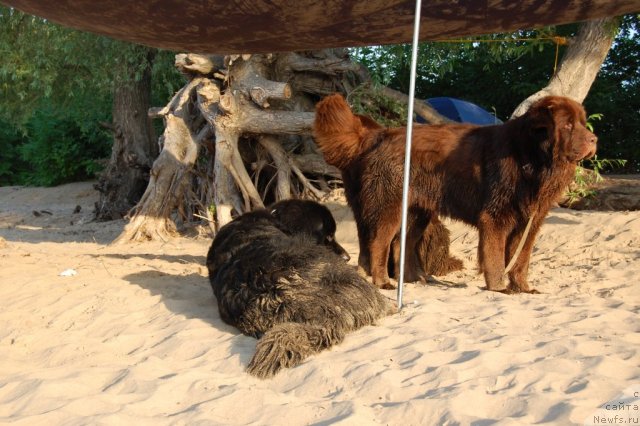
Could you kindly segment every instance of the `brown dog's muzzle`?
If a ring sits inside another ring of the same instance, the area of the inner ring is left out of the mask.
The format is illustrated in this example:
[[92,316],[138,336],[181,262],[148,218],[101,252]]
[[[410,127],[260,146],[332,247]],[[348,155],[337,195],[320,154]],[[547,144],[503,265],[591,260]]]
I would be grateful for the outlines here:
[[575,151],[575,156],[577,161],[592,158],[596,154],[597,146],[597,136],[589,130],[585,129],[584,131],[584,135],[579,136],[578,139],[580,142],[577,147]]

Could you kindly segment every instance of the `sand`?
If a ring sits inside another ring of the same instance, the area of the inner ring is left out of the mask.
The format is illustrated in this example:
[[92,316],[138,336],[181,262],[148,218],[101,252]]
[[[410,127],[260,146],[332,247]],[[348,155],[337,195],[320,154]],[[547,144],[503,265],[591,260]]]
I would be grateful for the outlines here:
[[[46,189],[10,187],[0,189],[0,423],[22,425],[152,424],[225,425],[255,424],[426,425],[434,424],[515,425],[539,423],[566,425],[630,415],[637,420],[640,389],[640,212],[603,212],[554,209],[547,218],[532,257],[530,283],[544,294],[507,296],[482,290],[483,279],[475,273],[477,232],[459,223],[449,223],[453,238],[452,251],[465,261],[465,270],[440,278],[441,283],[406,285],[404,311],[347,336],[345,342],[263,382],[244,373],[257,342],[221,322],[206,275],[205,256],[211,240],[182,238],[142,244],[108,245],[122,230],[124,222],[93,223],[91,211],[98,195],[87,182]],[[328,203],[340,222],[337,237],[356,261],[358,247],[354,221],[343,201]]]

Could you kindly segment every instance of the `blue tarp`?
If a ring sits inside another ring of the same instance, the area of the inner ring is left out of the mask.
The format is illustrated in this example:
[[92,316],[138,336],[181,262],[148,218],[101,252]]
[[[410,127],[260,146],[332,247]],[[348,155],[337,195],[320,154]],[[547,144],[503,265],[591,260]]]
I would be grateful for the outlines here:
[[[464,123],[469,123],[481,125],[486,125],[501,124],[502,121],[489,112],[485,110],[477,105],[467,101],[449,97],[434,97],[425,101],[429,104],[442,115],[454,121]],[[418,121],[423,122],[419,117]]]

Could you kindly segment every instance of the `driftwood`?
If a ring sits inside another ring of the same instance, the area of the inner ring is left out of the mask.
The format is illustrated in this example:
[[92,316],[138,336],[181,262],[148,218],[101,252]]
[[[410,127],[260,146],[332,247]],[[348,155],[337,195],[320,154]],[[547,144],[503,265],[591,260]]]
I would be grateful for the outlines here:
[[331,92],[352,89],[359,83],[358,70],[342,50],[326,50],[321,52],[256,55],[212,55],[176,54],[176,66],[189,81],[165,107],[149,109],[149,117],[162,117],[165,123],[165,130],[160,139],[162,151],[151,168],[149,185],[137,206],[130,213],[130,222],[116,242],[169,238],[181,224],[204,220],[215,230],[231,220],[233,216],[281,199],[304,196],[318,199],[327,195],[333,181],[340,177],[340,172],[327,164],[310,139],[314,103],[318,97]]
[[133,218],[115,242],[121,242],[131,240],[163,239],[175,232],[175,223],[168,219],[178,204],[178,196],[185,190],[186,178],[197,157],[199,144],[190,127],[190,101],[197,86],[203,79],[198,78],[192,80],[176,94],[170,103],[170,107],[164,115],[165,121],[165,130],[161,140],[163,145],[160,154],[153,164],[150,174],[150,180],[146,190],[141,199],[133,211]]

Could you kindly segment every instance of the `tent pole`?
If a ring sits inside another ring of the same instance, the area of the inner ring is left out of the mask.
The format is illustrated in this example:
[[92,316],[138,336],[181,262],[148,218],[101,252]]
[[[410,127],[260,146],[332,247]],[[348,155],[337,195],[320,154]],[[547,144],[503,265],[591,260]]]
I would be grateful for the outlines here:
[[414,29],[412,47],[412,53],[408,109],[407,125],[406,130],[405,155],[403,185],[401,221],[400,252],[400,261],[398,281],[397,302],[398,310],[402,310],[406,249],[407,219],[411,155],[413,120],[417,63],[421,10],[421,0],[416,0],[416,4],[414,18]]

